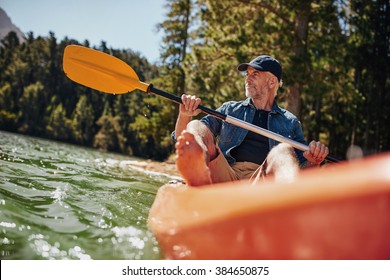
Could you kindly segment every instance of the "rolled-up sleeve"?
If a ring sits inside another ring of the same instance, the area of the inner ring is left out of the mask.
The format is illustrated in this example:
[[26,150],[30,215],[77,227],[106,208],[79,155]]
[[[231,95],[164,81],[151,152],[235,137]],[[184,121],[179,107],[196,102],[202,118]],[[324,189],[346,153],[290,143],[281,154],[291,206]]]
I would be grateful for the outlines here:
[[[210,130],[214,136],[216,139],[220,133],[222,126],[223,122],[222,120],[212,116],[208,115],[201,119],[201,122],[205,124]],[[228,105],[228,103],[224,103],[223,105],[216,109],[216,111],[226,114],[226,108]]]
[[[200,121],[208,127],[216,139],[219,134],[222,126],[223,121],[219,119],[210,115],[206,115],[206,116],[200,119]],[[224,113],[225,108],[227,105],[227,103],[224,103],[222,106],[217,109],[216,110],[216,111]],[[171,138],[175,143],[177,140],[177,136],[175,131],[174,130],[171,134]]]

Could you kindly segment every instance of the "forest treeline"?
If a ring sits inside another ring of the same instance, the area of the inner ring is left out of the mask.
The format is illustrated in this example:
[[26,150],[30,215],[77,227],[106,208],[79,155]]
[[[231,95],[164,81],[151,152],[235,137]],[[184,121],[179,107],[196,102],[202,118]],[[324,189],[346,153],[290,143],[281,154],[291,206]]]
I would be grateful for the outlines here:
[[26,41],[20,42],[13,31],[0,41],[0,130],[4,130],[58,140],[141,157],[163,160],[173,152],[173,143],[170,138],[178,112],[178,105],[164,99],[138,91],[120,95],[111,95],[95,91],[77,84],[68,79],[62,69],[63,50],[67,45],[76,44],[94,48],[112,55],[126,62],[136,71],[140,79],[179,96],[184,92],[198,95],[207,107],[217,108],[226,100],[240,100],[244,98],[244,77],[235,69],[239,63],[246,62],[261,54],[269,54],[277,58],[282,64],[284,85],[277,96],[278,102],[300,118],[307,140],[320,139],[329,145],[332,154],[344,158],[349,145],[358,145],[368,154],[390,150],[390,131],[388,127],[390,120],[389,71],[389,2],[384,0],[311,0],[232,0],[228,1],[208,0],[166,0],[166,19],[157,26],[164,38],[160,47],[160,63],[152,64],[145,58],[129,49],[123,50],[109,48],[103,40],[99,46],[90,46],[88,41],[80,42],[67,38],[58,40],[52,32],[46,37],[34,37],[33,33],[26,34]]

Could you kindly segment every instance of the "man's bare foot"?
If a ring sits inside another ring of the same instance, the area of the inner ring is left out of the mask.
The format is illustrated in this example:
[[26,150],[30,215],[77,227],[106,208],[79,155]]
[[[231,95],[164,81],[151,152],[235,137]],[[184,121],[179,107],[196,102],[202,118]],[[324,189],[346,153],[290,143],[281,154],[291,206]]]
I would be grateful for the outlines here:
[[206,159],[205,152],[196,140],[193,134],[187,131],[183,131],[181,135],[177,138],[176,149],[176,165],[178,170],[189,186],[196,186],[207,185],[212,183],[211,178],[210,171],[206,163]]

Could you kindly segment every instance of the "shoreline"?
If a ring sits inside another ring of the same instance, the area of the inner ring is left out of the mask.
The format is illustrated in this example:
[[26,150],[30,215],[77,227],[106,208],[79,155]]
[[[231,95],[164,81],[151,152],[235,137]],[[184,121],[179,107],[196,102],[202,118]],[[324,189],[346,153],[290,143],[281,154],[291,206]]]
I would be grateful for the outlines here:
[[169,161],[160,162],[147,159],[145,160],[136,160],[126,161],[126,164],[131,168],[142,170],[146,172],[160,173],[165,174],[171,177],[176,177],[181,178],[179,172],[177,171],[175,162]]

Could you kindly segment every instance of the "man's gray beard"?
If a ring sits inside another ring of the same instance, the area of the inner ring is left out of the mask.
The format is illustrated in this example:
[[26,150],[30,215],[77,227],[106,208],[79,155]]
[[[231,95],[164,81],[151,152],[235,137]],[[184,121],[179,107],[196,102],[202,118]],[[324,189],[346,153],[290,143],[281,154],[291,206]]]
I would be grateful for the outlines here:
[[252,91],[252,93],[248,90],[246,88],[245,93],[246,97],[255,98],[257,99],[261,97],[261,94],[257,93],[258,92],[253,93]]

